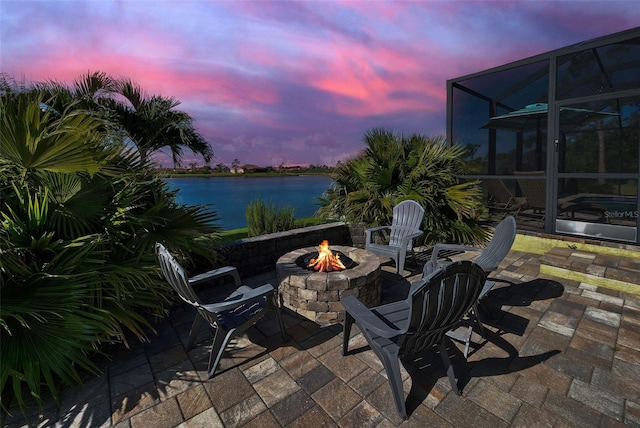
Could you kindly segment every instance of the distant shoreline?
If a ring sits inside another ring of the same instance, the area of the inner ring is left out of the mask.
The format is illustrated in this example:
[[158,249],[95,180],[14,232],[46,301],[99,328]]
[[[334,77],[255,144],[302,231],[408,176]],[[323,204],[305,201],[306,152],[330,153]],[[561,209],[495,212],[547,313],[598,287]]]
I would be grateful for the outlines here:
[[254,178],[277,177],[295,177],[303,175],[325,176],[328,177],[333,178],[333,173],[329,172],[289,172],[285,173],[273,172],[262,172],[238,174],[230,173],[185,173],[187,172],[171,173],[168,172],[159,174],[163,178],[227,178],[231,177],[236,178]]

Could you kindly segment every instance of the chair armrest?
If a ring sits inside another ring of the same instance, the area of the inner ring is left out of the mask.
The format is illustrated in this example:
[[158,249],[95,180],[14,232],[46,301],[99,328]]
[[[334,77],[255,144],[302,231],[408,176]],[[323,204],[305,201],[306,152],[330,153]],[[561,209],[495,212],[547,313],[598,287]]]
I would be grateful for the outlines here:
[[376,232],[381,230],[388,229],[391,227],[389,226],[379,226],[377,227],[369,228],[364,231],[367,232]]
[[341,302],[348,314],[352,316],[357,324],[360,328],[369,330],[382,337],[389,338],[402,334],[404,331],[397,329],[393,329],[390,325],[386,324],[369,309],[364,305],[354,296],[347,296],[341,299]]
[[274,292],[275,290],[273,286],[269,284],[265,284],[261,286],[244,293],[239,294],[232,296],[226,300],[221,302],[209,304],[203,304],[199,306],[210,312],[217,313],[224,311],[230,310],[235,308],[262,298]]
[[487,280],[484,285],[479,295],[478,300],[479,300],[486,296],[487,293],[494,287],[495,283],[495,281],[493,281]]
[[209,271],[195,276],[189,279],[189,284],[193,286],[218,278],[228,275],[233,277],[236,287],[238,287],[242,285],[237,269],[237,268],[230,266],[226,266],[220,268]]
[[373,233],[381,231],[386,229],[390,229],[390,226],[380,226],[371,228],[365,230],[365,243],[370,243],[372,238]]
[[475,251],[480,252],[484,250],[484,248],[475,247],[464,245],[456,244],[452,244],[438,243],[433,247],[431,256],[430,260],[425,265],[423,271],[423,277],[434,272],[438,266],[438,256],[439,252],[443,250],[468,251]]
[[403,237],[402,241],[401,248],[405,248],[408,246],[409,242],[410,241],[421,236],[424,232],[420,230],[416,231]]

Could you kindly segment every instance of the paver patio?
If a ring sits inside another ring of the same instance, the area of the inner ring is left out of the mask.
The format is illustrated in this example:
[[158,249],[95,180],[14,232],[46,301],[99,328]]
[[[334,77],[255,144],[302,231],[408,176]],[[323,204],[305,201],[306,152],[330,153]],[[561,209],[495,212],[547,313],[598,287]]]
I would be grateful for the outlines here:
[[[539,274],[539,256],[511,250],[495,276],[509,282],[499,283],[487,299],[494,319],[481,316],[487,329],[486,340],[474,333],[471,351],[467,363],[461,353],[462,345],[451,343],[449,349],[464,395],[453,394],[438,355],[429,353],[405,366],[403,371],[409,418],[405,422],[398,417],[382,366],[354,326],[350,356],[341,355],[342,325],[322,327],[284,309],[284,315],[290,341],[282,342],[273,316],[264,320],[229,347],[221,364],[221,372],[212,379],[206,379],[207,358],[212,335],[208,329],[202,329],[198,346],[187,352],[185,348],[194,312],[186,307],[176,307],[167,319],[158,321],[148,343],[131,342],[132,348],[113,347],[113,361],[104,361],[105,373],[99,377],[88,377],[81,387],[64,389],[60,409],[50,402],[42,412],[35,408],[28,417],[32,426],[115,427],[308,427],[333,426],[345,427],[440,426],[448,427],[553,426],[640,426],[640,296]],[[394,301],[406,296],[410,279],[393,274],[393,263],[383,265],[383,301]],[[244,280],[248,285],[277,284],[275,271]],[[25,420],[17,415],[4,421],[7,427],[26,425]],[[224,285],[200,290],[204,295],[220,293]],[[408,266],[417,275],[420,267]]]

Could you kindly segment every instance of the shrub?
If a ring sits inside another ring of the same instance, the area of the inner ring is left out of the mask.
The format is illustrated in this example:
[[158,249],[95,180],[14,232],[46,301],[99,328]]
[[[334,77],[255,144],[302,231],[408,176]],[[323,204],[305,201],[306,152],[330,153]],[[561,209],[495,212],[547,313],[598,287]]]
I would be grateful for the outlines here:
[[216,214],[203,207],[178,205],[175,195],[146,162],[112,131],[114,124],[92,110],[71,102],[60,105],[61,95],[55,91],[35,90],[14,90],[5,86],[0,94],[0,292],[2,299],[0,318],[0,377],[1,405],[6,411],[15,399],[24,412],[26,396],[40,402],[47,391],[57,400],[57,390],[63,384],[80,382],[79,369],[96,373],[100,370],[91,358],[103,343],[124,342],[127,330],[143,340],[148,323],[144,314],[163,315],[175,296],[160,273],[152,248],[160,240],[179,253],[215,254],[211,241],[197,239],[200,235],[216,233],[217,228],[210,225]]
[[459,177],[464,171],[462,156],[464,152],[460,147],[448,147],[443,137],[428,137],[417,134],[406,137],[386,130],[374,129],[366,133],[364,140],[367,147],[362,154],[338,166],[335,173],[335,185],[323,195],[318,213],[325,218],[365,224],[369,226],[391,225],[393,207],[401,201],[409,199],[415,200],[426,209],[422,228],[425,232],[423,238],[426,243],[451,242],[476,244],[486,241],[487,230],[477,224],[482,211],[481,192],[476,182],[460,182]]
[[293,229],[295,225],[294,208],[287,206],[276,209],[273,204],[265,204],[260,198],[256,198],[255,200],[247,205],[245,212],[248,228],[248,235],[251,237],[256,236]]

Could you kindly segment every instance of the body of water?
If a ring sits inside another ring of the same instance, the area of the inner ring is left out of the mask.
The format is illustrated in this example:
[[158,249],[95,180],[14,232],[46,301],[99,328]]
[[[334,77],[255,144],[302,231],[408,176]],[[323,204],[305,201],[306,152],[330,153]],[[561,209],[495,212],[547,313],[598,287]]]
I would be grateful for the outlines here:
[[180,203],[192,205],[209,205],[218,214],[219,220],[216,224],[224,229],[229,230],[247,226],[245,214],[246,206],[258,197],[266,203],[279,207],[288,206],[293,207],[296,219],[313,216],[319,206],[317,200],[331,185],[333,180],[327,176],[306,175],[300,176],[250,178],[246,177],[199,177],[169,178],[165,180],[172,189],[180,189],[177,195]]

